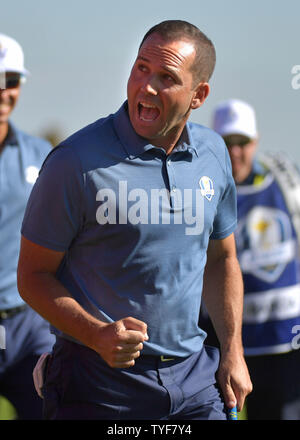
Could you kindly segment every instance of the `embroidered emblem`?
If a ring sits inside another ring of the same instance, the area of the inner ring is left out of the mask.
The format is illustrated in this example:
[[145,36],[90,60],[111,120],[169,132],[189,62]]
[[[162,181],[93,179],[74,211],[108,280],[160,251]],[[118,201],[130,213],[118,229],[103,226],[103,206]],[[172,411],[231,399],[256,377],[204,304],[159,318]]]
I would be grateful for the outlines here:
[[261,206],[256,206],[240,221],[235,233],[240,265],[244,273],[249,273],[264,281],[271,283],[276,281],[281,275],[289,262],[293,261],[296,256],[296,251],[295,240],[293,239],[291,225],[287,214],[283,211],[273,208]]
[[201,191],[202,196],[205,197],[208,201],[212,201],[211,200],[214,195],[214,191],[213,184],[212,180],[208,177],[207,176],[203,176],[199,181],[199,184]]

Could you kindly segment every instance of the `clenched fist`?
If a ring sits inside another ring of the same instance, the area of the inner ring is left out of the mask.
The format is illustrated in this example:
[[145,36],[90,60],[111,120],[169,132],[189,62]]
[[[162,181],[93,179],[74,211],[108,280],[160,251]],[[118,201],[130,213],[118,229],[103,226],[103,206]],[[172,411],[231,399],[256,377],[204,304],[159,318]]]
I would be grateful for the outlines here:
[[103,324],[100,329],[96,345],[93,349],[98,352],[108,365],[114,368],[129,368],[135,364],[135,359],[140,356],[140,352],[143,348],[143,341],[148,340],[147,329],[147,325],[141,321],[131,317],[128,317],[109,324]]

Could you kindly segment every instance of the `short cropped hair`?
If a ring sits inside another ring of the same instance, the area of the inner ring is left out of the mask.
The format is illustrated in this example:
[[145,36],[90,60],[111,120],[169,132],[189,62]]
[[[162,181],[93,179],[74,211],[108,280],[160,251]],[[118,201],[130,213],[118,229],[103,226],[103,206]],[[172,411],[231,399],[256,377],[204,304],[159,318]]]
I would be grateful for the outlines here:
[[160,35],[165,41],[174,41],[181,39],[187,40],[193,43],[196,53],[195,60],[192,67],[192,72],[195,83],[202,82],[208,82],[212,75],[216,64],[216,53],[215,48],[211,40],[193,24],[182,20],[166,20],[152,27],[145,35],[139,47],[139,50],[150,35],[155,33]]

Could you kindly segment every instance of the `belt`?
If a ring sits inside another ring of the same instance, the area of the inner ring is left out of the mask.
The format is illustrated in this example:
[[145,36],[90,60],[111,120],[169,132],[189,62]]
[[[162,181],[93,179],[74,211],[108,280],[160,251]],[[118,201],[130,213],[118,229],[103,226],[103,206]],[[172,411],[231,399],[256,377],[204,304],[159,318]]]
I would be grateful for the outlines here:
[[173,357],[165,355],[153,355],[145,354],[141,353],[141,356],[135,361],[138,361],[138,359],[143,359],[156,362],[166,362],[164,363],[175,361],[179,362],[187,358],[177,357]]
[[27,308],[27,305],[25,304],[14,308],[6,309],[4,309],[0,310],[0,319],[7,319],[12,317],[19,313]]

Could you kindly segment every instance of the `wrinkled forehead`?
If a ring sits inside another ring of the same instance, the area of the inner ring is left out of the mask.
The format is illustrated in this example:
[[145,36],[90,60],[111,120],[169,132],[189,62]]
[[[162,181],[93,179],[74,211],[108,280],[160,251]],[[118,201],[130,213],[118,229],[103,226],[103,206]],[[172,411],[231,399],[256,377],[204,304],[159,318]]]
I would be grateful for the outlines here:
[[138,54],[138,58],[146,59],[150,62],[155,62],[175,68],[177,68],[183,65],[191,64],[194,60],[195,56],[195,50],[194,46],[192,42],[187,40],[181,39],[169,41],[164,40],[159,34],[151,34],[145,41],[141,47]]

